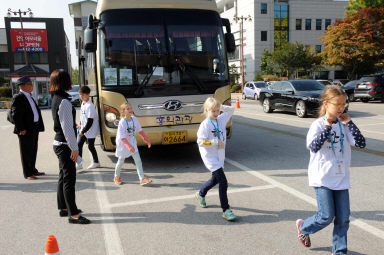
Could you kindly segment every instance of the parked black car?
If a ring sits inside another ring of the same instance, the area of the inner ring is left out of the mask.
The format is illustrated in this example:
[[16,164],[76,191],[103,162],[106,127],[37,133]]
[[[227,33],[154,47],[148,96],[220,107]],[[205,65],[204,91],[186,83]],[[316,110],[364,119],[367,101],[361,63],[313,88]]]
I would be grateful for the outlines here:
[[383,72],[381,73],[380,73],[364,76],[357,82],[359,83],[355,88],[355,99],[359,99],[363,102],[368,102],[369,100],[380,99],[383,103],[384,101],[384,72]]
[[260,97],[260,101],[262,104],[264,112],[269,113],[276,109],[288,111],[295,112],[298,117],[302,118],[309,114],[317,114],[317,112],[321,102],[321,98],[320,97],[325,86],[321,83],[317,81],[313,80],[290,80],[286,81],[279,81],[274,83],[268,87],[270,91],[261,92]]
[[354,95],[354,91],[356,86],[356,83],[357,85],[359,80],[353,80],[349,82],[342,86],[343,89],[346,93],[348,97],[349,102],[352,102],[356,100]]

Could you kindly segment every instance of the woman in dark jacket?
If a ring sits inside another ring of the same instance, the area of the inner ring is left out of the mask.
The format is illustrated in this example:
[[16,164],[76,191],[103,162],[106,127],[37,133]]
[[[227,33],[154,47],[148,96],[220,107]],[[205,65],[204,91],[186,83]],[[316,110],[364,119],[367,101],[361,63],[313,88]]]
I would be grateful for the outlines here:
[[90,220],[80,215],[81,210],[77,208],[75,200],[75,194],[76,172],[75,162],[77,162],[79,152],[76,137],[76,124],[75,122],[76,112],[68,98],[69,96],[66,92],[72,89],[70,75],[64,69],[55,69],[50,76],[50,91],[52,94],[52,114],[54,123],[55,139],[54,137],[53,149],[59,160],[59,166],[60,170],[59,177],[57,195],[58,209],[60,210],[59,215],[62,217],[69,216],[69,223],[78,224],[89,224]]

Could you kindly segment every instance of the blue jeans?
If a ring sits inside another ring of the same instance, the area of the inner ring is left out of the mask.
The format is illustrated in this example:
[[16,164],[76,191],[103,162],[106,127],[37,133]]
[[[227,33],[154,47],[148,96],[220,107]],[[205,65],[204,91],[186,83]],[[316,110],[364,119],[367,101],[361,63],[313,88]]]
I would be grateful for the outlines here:
[[332,253],[338,255],[347,253],[347,232],[349,228],[350,206],[348,189],[346,190],[331,190],[325,187],[315,187],[316,196],[318,207],[318,212],[314,215],[304,220],[301,226],[301,230],[303,234],[313,234],[324,228],[334,221]]

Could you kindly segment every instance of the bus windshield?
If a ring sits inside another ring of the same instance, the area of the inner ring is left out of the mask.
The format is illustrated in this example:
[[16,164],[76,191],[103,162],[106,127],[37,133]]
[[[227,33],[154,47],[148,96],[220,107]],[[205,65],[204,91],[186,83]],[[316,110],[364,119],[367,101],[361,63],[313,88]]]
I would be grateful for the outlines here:
[[153,9],[146,9],[134,10],[124,9],[106,11],[101,14],[99,26],[100,32],[100,49],[102,85],[103,89],[118,89],[128,95],[133,94],[139,90],[144,92],[138,96],[162,96],[166,93],[187,94],[213,93],[217,88],[228,84],[228,72],[225,48],[220,16],[216,12],[203,10]]

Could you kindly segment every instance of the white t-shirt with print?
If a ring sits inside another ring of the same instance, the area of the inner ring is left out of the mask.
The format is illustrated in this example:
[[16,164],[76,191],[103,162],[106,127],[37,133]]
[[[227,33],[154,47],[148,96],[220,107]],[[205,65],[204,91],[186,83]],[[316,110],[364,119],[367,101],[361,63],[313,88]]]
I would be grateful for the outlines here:
[[[315,153],[310,152],[310,159],[308,169],[309,185],[315,187],[319,187],[323,186],[333,190],[342,190],[350,188],[350,172],[351,150],[351,145],[355,146],[355,141],[352,134],[346,126],[346,125],[341,124],[342,131],[344,138],[343,140],[344,154],[341,150],[341,135],[339,126],[339,122],[332,124],[331,131],[335,154],[333,151],[329,137],[324,143],[320,150]],[[319,118],[313,122],[307,134],[306,144],[308,149],[310,145],[315,138],[316,135],[320,134],[325,127],[324,118]],[[342,161],[343,167],[341,173],[338,169],[338,165],[337,161]]]
[[129,122],[128,120],[124,118],[120,119],[117,132],[116,141],[116,149],[115,156],[117,157],[121,157],[125,158],[129,157],[134,154],[127,148],[121,140],[121,139],[126,138],[130,144],[134,147],[136,153],[138,151],[137,142],[134,135],[143,130],[137,118],[133,116],[131,116],[131,120]]
[[92,139],[96,137],[99,131],[98,118],[96,110],[92,102],[89,99],[89,101],[84,104],[84,103],[81,104],[80,117],[80,122],[82,129],[86,126],[88,118],[92,118],[93,122],[91,128],[84,134],[86,138],[88,138]]
[[[213,125],[207,117],[202,123],[201,123],[197,133],[197,137],[198,141],[203,139],[207,140],[211,140],[218,139],[218,136],[215,130],[215,126],[219,125],[218,126],[219,131],[220,135],[220,140],[226,145],[226,124],[230,119],[234,111],[234,107],[222,106],[223,113],[218,116],[217,121],[212,119]],[[203,161],[206,168],[212,172],[224,167],[225,151],[225,146],[222,150],[216,145],[210,146],[199,146],[199,150]]]

